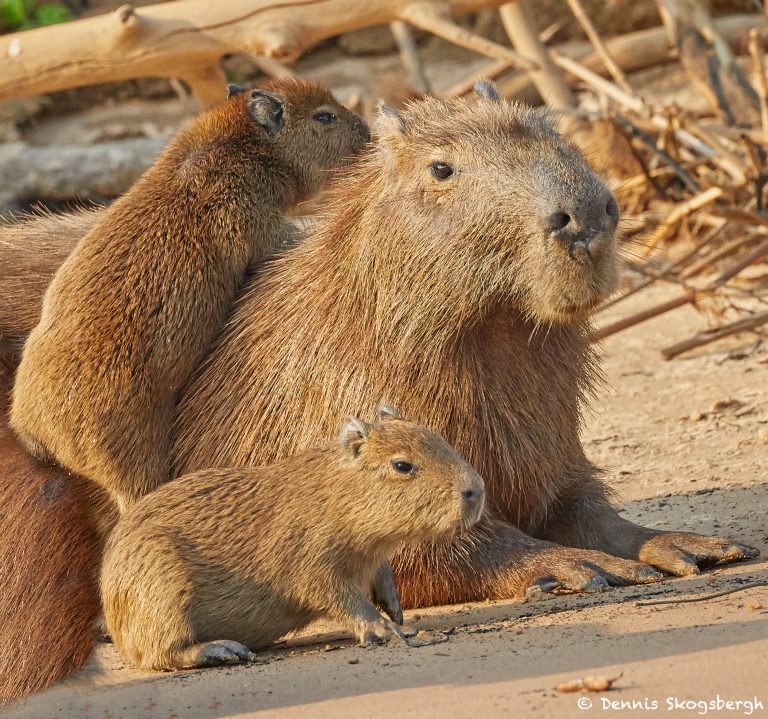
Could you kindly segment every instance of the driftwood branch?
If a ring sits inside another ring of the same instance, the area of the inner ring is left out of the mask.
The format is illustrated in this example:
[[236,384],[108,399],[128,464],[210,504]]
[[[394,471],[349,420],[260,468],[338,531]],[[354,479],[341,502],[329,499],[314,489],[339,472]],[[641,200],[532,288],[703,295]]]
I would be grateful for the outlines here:
[[597,52],[607,70],[621,89],[630,94],[633,92],[631,87],[626,77],[612,56],[583,7],[580,0],[567,0],[569,7]]
[[431,94],[431,84],[427,76],[422,62],[410,27],[406,22],[399,20],[390,22],[390,28],[398,49],[402,63],[408,74],[412,86],[415,91],[422,94]]
[[113,13],[75,21],[62,26],[44,27],[0,37],[0,55],[3,59],[3,70],[0,76],[0,99],[47,93],[74,87],[146,77],[178,77],[189,84],[199,102],[205,107],[223,99],[224,78],[218,62],[225,54],[244,53],[290,63],[319,41],[352,30],[402,19],[497,59],[507,59],[524,67],[527,62],[507,47],[488,41],[453,24],[450,18],[454,15],[501,5],[505,0],[448,0],[427,3],[410,0],[366,0],[358,3],[347,0],[249,0],[210,2],[206,0],[179,0],[135,9],[127,4]]
[[766,79],[766,68],[763,50],[759,35],[756,29],[751,29],[749,39],[749,49],[752,60],[760,106],[761,124],[764,142],[768,144],[768,85]]
[[711,282],[704,288],[700,290],[688,288],[678,297],[651,307],[593,331],[590,336],[590,341],[595,342],[603,339],[618,332],[646,321],[693,302],[694,304],[700,295],[709,294],[720,288],[748,267],[768,256],[768,240],[765,240],[735,263],[724,270]]
[[466,48],[495,59],[508,61],[512,66],[527,70],[532,70],[538,67],[537,63],[519,54],[508,47],[495,42],[456,24],[450,17],[450,9],[445,2],[415,2],[405,8],[401,13],[401,17],[420,29],[427,31],[452,43]]
[[665,9],[665,22],[674,24],[673,32],[676,42],[678,57],[687,74],[697,86],[713,108],[722,115],[729,124],[751,121],[758,107],[758,97],[731,52],[727,44],[717,31],[709,14],[706,4],[697,0],[657,0]]

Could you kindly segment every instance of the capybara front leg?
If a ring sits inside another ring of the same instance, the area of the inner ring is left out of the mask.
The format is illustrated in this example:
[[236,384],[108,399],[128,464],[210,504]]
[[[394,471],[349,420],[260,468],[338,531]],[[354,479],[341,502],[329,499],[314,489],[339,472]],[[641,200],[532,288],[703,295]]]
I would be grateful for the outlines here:
[[385,561],[380,567],[374,580],[372,591],[372,600],[396,623],[402,625],[403,621],[403,613],[395,580],[391,565],[389,561]]
[[531,537],[504,521],[484,519],[468,534],[449,543],[407,549],[400,553],[393,562],[402,604],[406,608],[499,598],[521,597],[561,591],[598,592],[613,586],[658,581],[662,576],[649,566],[595,551],[565,547]]
[[543,537],[571,546],[596,549],[619,557],[638,561],[672,575],[681,576],[696,574],[713,565],[753,559],[759,555],[759,550],[745,544],[727,539],[686,532],[662,531],[643,527],[622,518],[608,500],[601,486],[596,481],[590,489],[584,481],[577,484],[580,491],[561,504],[561,510],[555,514],[544,529]]
[[396,639],[411,647],[425,646],[437,642],[429,639],[417,637],[418,629],[406,626],[400,626],[396,623],[381,616],[375,607],[357,587],[348,585],[342,585],[341,593],[335,598],[333,604],[337,618],[349,624],[359,645],[368,647],[377,644],[384,644]]

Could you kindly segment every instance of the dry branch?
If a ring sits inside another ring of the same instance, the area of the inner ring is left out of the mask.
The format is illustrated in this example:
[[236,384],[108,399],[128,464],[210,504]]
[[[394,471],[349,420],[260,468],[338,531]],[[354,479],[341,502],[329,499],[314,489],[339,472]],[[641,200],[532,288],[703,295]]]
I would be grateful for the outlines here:
[[[607,49],[618,65],[624,72],[631,72],[647,68],[671,60],[665,29],[661,27],[657,27],[607,39],[605,43]],[[758,29],[768,27],[768,17],[761,14],[735,14],[714,19],[713,25],[728,43],[735,45],[753,28]],[[556,48],[559,53],[580,62],[583,66],[600,74],[606,73],[600,57],[588,42],[562,44]],[[500,83],[500,87],[506,95],[516,97],[530,92],[532,88],[532,79],[525,76],[515,76]],[[533,53],[521,46],[516,47],[526,56],[536,59]]]
[[513,67],[528,70],[537,69],[538,64],[516,52],[510,48],[485,38],[480,35],[458,25],[450,18],[450,8],[443,2],[416,2],[407,6],[401,13],[401,17],[420,29],[427,31],[452,43],[466,48],[495,59],[508,61]]
[[540,38],[527,4],[527,0],[520,0],[504,5],[500,10],[501,19],[513,46],[520,52],[538,63],[539,67],[536,71],[527,73],[546,105],[565,107],[575,106],[575,98],[559,69],[553,63],[546,47]]
[[413,89],[420,94],[431,94],[431,84],[427,76],[422,62],[410,27],[406,22],[399,20],[390,22],[390,29],[397,45],[401,61],[407,72]]
[[[40,28],[0,37],[0,55],[3,59],[3,71],[0,80],[0,99],[45,93],[81,86],[146,77],[177,77],[188,83],[203,107],[221,100],[225,81],[218,63],[223,55],[237,53],[266,56],[282,62],[292,62],[315,43],[347,31],[400,20],[420,20],[432,32],[454,33],[453,42],[472,41],[472,33],[457,34],[449,16],[500,5],[504,0],[444,0],[439,3],[419,3],[412,0],[366,0],[358,3],[347,0],[248,0],[212,2],[205,0],[181,0],[134,9],[128,4],[113,13],[75,21],[64,25]],[[512,49],[487,41],[480,51],[494,57],[520,61]]]
[[768,85],[766,81],[766,70],[763,50],[758,33],[756,29],[751,29],[749,39],[749,48],[752,59],[754,71],[756,77],[757,91],[760,104],[761,124],[764,142],[768,144]]
[[758,97],[731,53],[728,45],[715,29],[706,4],[698,0],[657,0],[666,10],[665,21],[674,23],[674,31],[679,59],[691,80],[697,85],[714,109],[723,115],[729,125],[749,121],[758,107]]
[[695,301],[696,293],[693,289],[689,289],[681,296],[659,304],[600,328],[596,329],[591,333],[589,338],[591,342],[596,342],[616,333],[666,313]]
[[756,329],[768,323],[768,311],[750,315],[742,319],[713,329],[698,333],[690,338],[660,350],[663,356],[667,360],[685,352],[738,333]]
[[630,94],[633,92],[631,87],[626,77],[611,55],[583,7],[580,0],[567,0],[568,5],[601,59],[606,69],[614,79],[621,89]]
[[590,335],[590,341],[595,342],[603,339],[613,334],[651,319],[690,303],[695,303],[700,295],[710,294],[721,288],[728,282],[748,267],[768,256],[768,240],[765,240],[757,247],[723,271],[703,289],[686,288],[681,296],[654,306],[605,326],[594,330]]

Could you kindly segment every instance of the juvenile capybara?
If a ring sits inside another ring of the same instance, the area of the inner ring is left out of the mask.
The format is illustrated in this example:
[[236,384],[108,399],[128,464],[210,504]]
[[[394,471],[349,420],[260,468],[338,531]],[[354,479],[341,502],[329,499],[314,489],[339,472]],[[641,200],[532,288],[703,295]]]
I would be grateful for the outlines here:
[[[0,586],[11,586],[0,631],[0,666],[10,668],[0,694],[2,702],[43,687],[81,667],[93,644],[92,620],[99,603],[94,580],[101,556],[98,542],[115,521],[115,507],[104,489],[124,507],[168,477],[168,435],[176,394],[216,334],[249,263],[256,263],[294,231],[283,219],[283,211],[321,187],[331,170],[363,147],[369,136],[367,126],[318,84],[297,80],[280,80],[249,92],[233,86],[228,101],[194,120],[174,138],[156,163],[121,200],[92,214],[39,218],[22,227],[22,233],[54,232],[57,249],[65,246],[64,228],[86,233],[56,276],[44,302],[43,319],[28,344],[15,387],[16,428],[38,456],[51,457],[77,475],[32,460],[3,422],[2,484],[0,494],[2,541],[14,562],[0,564]],[[402,616],[390,573],[383,572],[376,592],[379,603],[396,619]],[[53,601],[66,577],[68,600]],[[30,654],[29,636],[40,638]],[[94,219],[92,231],[80,226]],[[52,477],[58,490],[49,492]]]
[[426,99],[412,104],[400,115],[388,109],[378,115],[378,142],[333,191],[326,215],[303,244],[265,266],[249,283],[214,348],[183,393],[177,413],[173,454],[175,475],[203,468],[267,464],[329,438],[343,415],[367,416],[383,397],[411,419],[439,431],[478,471],[486,481],[489,515],[468,537],[400,552],[393,563],[404,606],[452,603],[482,598],[521,595],[529,589],[599,591],[607,586],[659,580],[662,572],[687,574],[713,564],[757,556],[755,549],[723,539],[643,528],[619,516],[600,472],[586,457],[579,438],[582,411],[599,378],[597,359],[588,342],[589,312],[617,286],[615,235],[619,214],[614,195],[539,113],[498,98],[492,86],[483,83],[478,101]]
[[329,617],[347,625],[361,645],[398,637],[411,644],[406,631],[381,616],[368,597],[376,572],[401,545],[443,539],[469,529],[481,515],[484,496],[483,480],[439,435],[398,417],[397,412],[383,406],[374,425],[353,417],[346,419],[336,440],[264,467],[205,470],[171,481],[144,498],[123,515],[107,542],[100,586],[107,625],[119,653],[127,663],[144,669],[167,670],[231,663],[248,658],[251,651],[264,646],[320,617]]
[[263,89],[231,92],[228,101],[189,122],[130,191],[109,207],[60,268],[44,298],[41,320],[26,342],[13,389],[11,425],[29,451],[39,459],[52,461],[106,488],[122,510],[168,478],[169,433],[177,395],[219,329],[250,262],[261,260],[295,232],[284,216],[285,210],[319,190],[329,170],[363,148],[369,133],[361,119],[338,104],[330,92],[315,84],[292,79],[275,81]]

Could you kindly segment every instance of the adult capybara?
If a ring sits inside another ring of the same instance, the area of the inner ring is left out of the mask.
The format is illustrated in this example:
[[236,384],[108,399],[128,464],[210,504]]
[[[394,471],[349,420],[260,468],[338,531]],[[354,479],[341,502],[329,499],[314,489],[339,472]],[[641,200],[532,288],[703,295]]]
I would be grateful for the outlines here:
[[609,585],[657,581],[661,571],[684,575],[715,563],[755,557],[755,549],[723,539],[643,528],[622,518],[612,505],[600,471],[586,457],[579,438],[582,411],[598,380],[597,358],[587,341],[589,311],[615,290],[617,269],[615,235],[619,214],[614,195],[539,113],[498,98],[492,86],[483,84],[479,101],[425,99],[411,104],[401,116],[387,109],[377,119],[378,143],[336,187],[325,218],[303,244],[270,263],[248,284],[213,350],[184,391],[177,413],[173,454],[175,475],[205,468],[269,463],[331,437],[344,414],[369,415],[382,398],[443,435],[485,478],[490,516],[468,537],[402,552],[393,563],[405,607],[518,595],[529,589],[599,590]]

